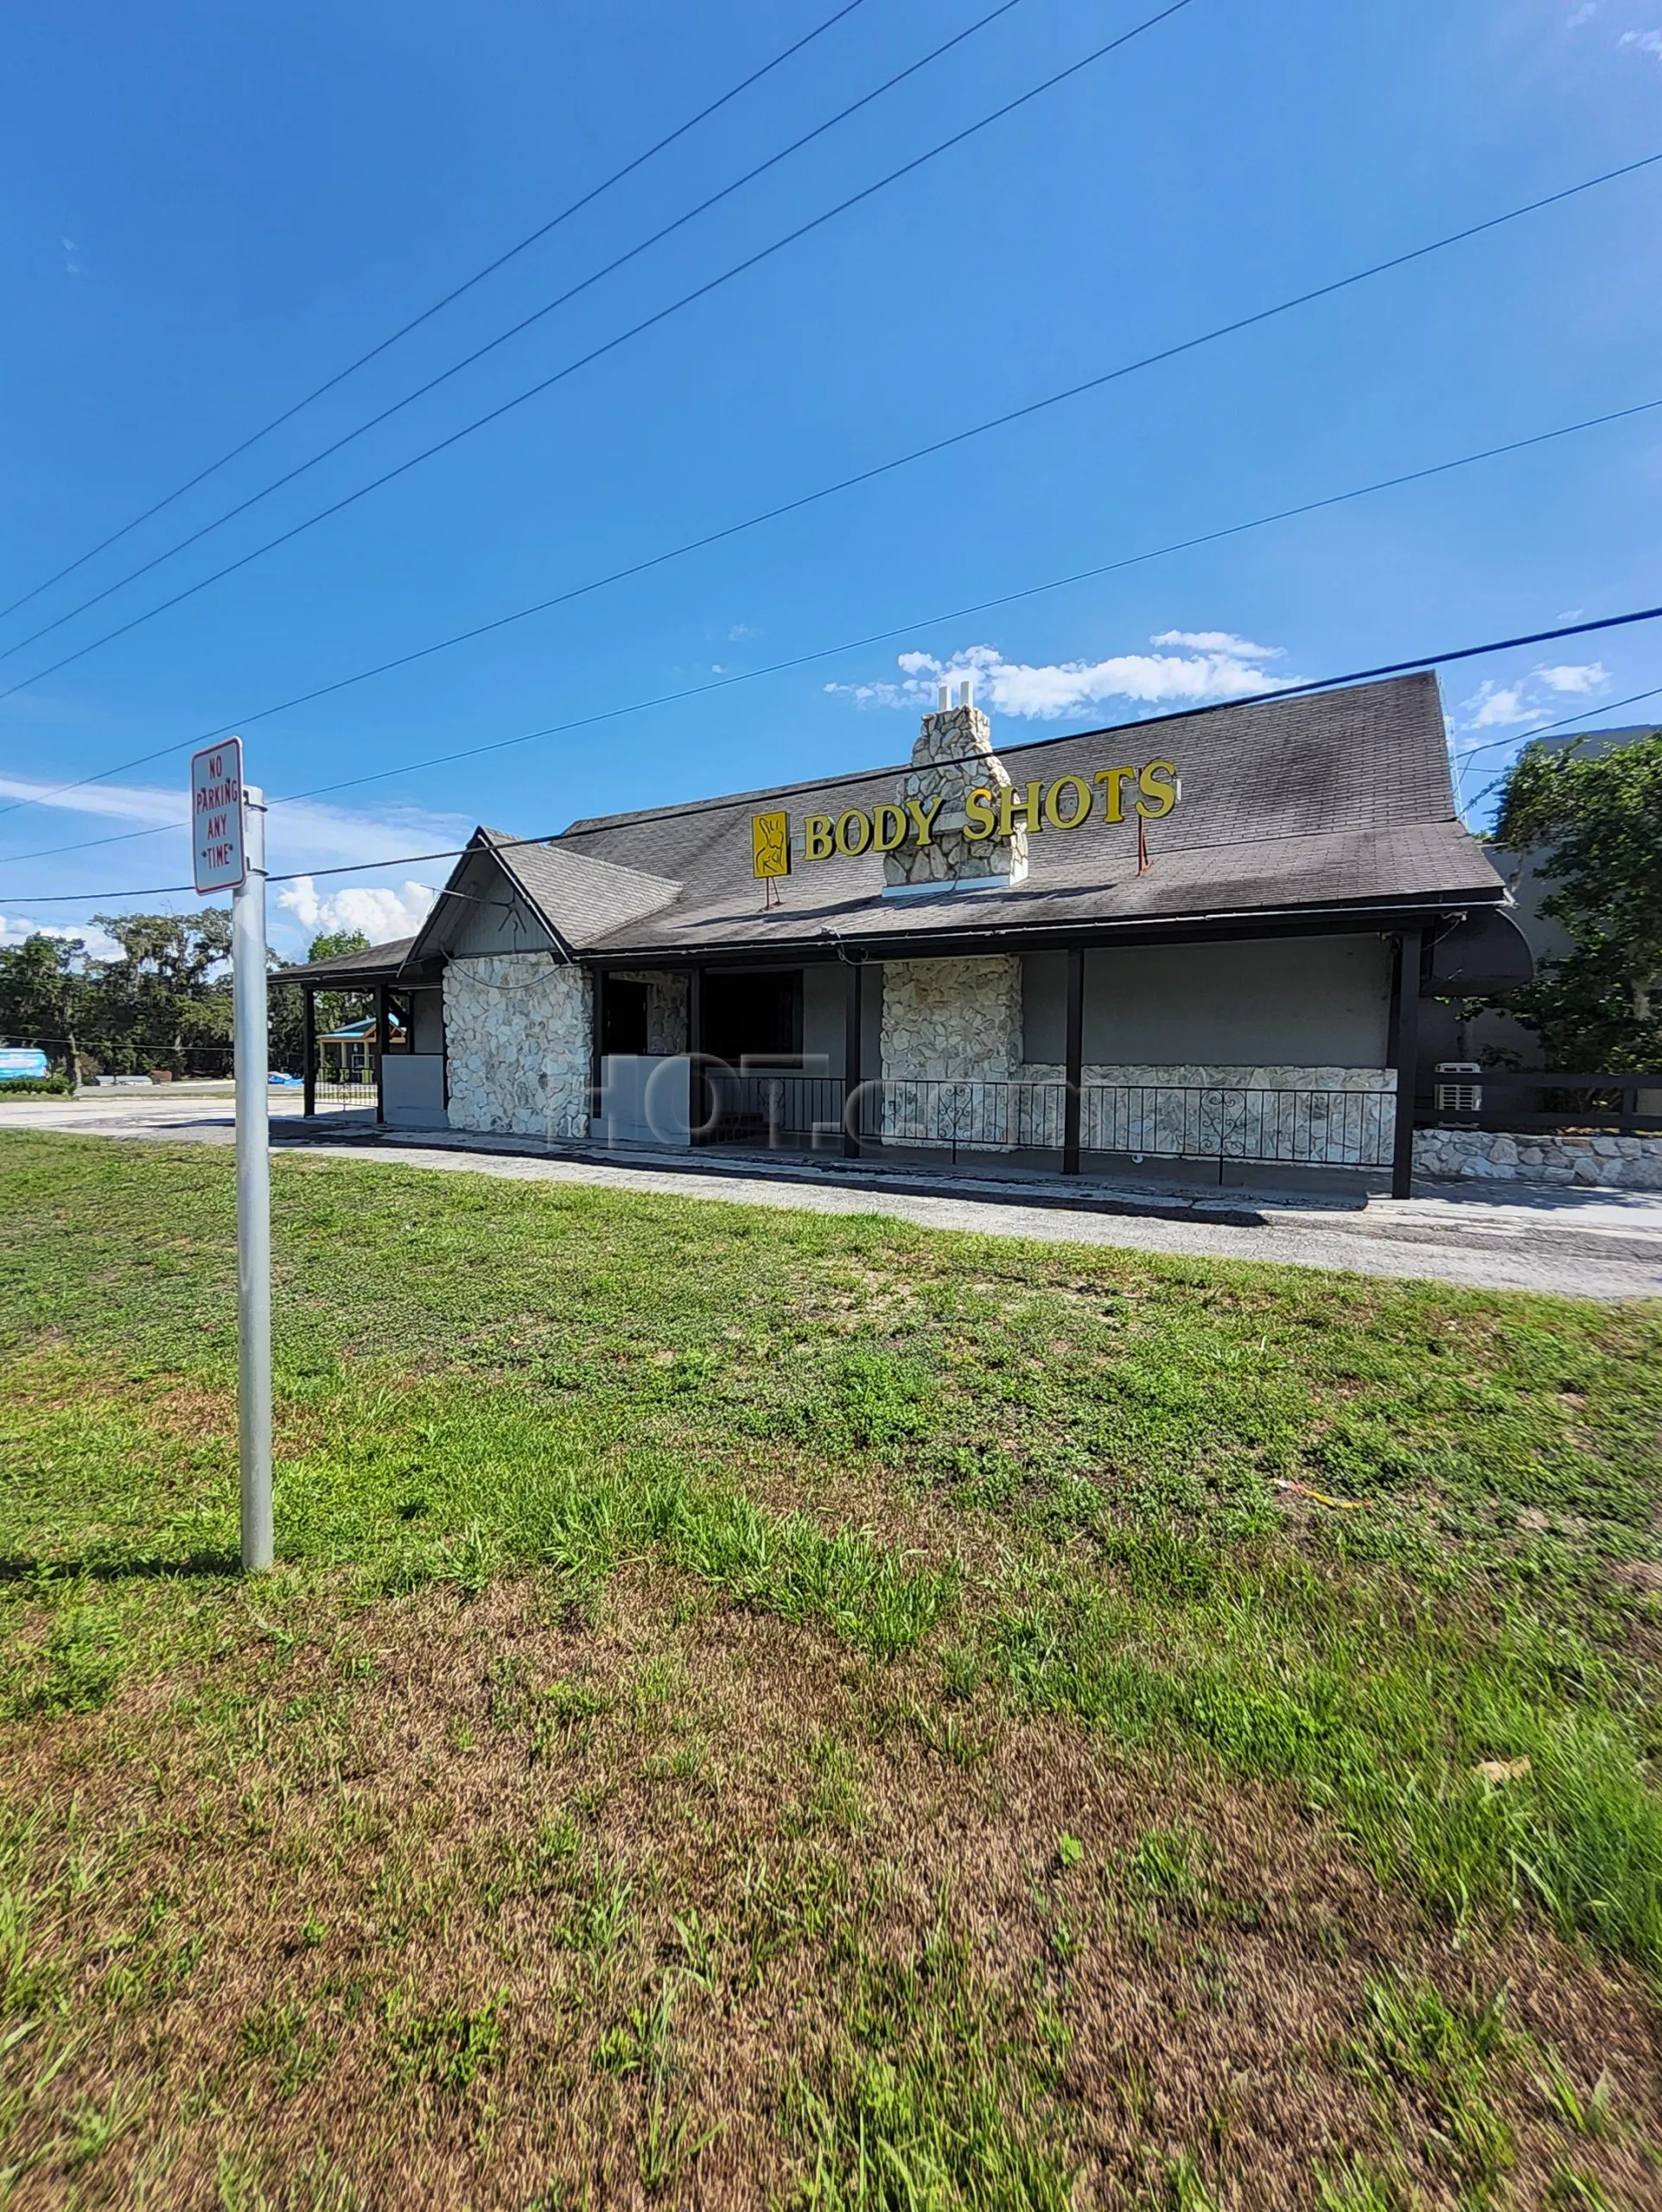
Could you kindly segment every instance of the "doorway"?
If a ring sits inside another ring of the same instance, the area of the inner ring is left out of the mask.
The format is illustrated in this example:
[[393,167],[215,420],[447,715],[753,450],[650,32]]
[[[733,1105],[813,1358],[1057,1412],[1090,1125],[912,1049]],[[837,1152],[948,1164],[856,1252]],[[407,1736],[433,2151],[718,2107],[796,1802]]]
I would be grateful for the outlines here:
[[648,1051],[648,985],[646,982],[607,976],[602,998],[601,1051],[604,1055],[646,1055]]

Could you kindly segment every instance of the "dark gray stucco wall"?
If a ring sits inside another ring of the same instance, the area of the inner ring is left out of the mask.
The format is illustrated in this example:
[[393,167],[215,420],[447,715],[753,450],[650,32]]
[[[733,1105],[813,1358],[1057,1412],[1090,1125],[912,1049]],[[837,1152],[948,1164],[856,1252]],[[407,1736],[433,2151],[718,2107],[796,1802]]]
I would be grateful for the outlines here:
[[[835,1079],[844,1076],[846,972],[842,962],[806,967],[803,972],[803,1050],[805,1056],[823,1056],[825,1071]],[[862,1056],[865,1075],[871,1077],[879,1072],[882,1033],[882,964],[871,962],[865,969],[863,1000]],[[818,1071],[818,1057],[811,1071]]]
[[435,988],[416,989],[411,993],[412,1023],[412,1050],[418,1054],[441,1054],[444,1048],[444,1032],[442,990]]
[[[1313,1065],[1377,1067],[1385,1065],[1390,972],[1390,949],[1379,936],[1358,936],[1146,946],[1093,951],[1086,957],[1084,1060],[1097,1065]],[[1024,1058],[1030,1063],[1055,1065],[1065,1058],[1066,955],[1028,955],[1023,963]]]

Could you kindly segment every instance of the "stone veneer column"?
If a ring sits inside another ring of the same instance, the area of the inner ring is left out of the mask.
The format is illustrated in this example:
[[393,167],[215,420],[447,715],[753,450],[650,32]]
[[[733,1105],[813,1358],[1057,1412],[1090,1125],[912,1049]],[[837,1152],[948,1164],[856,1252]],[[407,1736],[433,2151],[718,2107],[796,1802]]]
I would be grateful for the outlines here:
[[888,962],[884,964],[882,1029],[882,1072],[884,1078],[1007,1080],[1019,1071],[1022,1046],[1022,974],[1020,958],[1004,955]]
[[991,725],[986,715],[971,703],[925,715],[912,753],[912,767],[897,789],[901,803],[939,796],[941,803],[932,826],[932,843],[920,847],[911,840],[884,857],[885,884],[890,887],[960,881],[971,883],[995,879],[1020,884],[1028,874],[1028,835],[1021,829],[1010,838],[970,841],[964,836],[965,798],[974,788],[1008,789],[1012,779],[991,748]]
[[443,994],[450,1126],[455,1128],[531,1135],[557,1141],[588,1135],[592,992],[587,971],[546,953],[452,960],[443,973]]
[[1022,964],[1018,957],[982,956],[884,963],[882,1028],[882,1130],[886,1144],[1005,1150],[1012,1143],[1009,1079],[1018,1071],[1022,1049]]

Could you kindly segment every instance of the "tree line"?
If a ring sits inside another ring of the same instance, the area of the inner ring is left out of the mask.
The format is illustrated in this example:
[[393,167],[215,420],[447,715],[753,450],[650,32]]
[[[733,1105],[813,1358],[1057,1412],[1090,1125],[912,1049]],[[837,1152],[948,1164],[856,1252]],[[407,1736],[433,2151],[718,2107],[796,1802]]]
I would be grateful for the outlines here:
[[[189,916],[132,914],[94,916],[92,924],[120,949],[111,957],[90,955],[84,938],[36,934],[0,952],[0,1044],[39,1046],[55,1070],[82,1082],[101,1074],[160,1074],[176,1079],[229,1075],[232,1070],[231,916],[228,909],[208,906]],[[299,988],[277,985],[270,993],[270,1064],[274,1071],[300,1072],[303,1056],[303,1008]],[[364,994],[320,993],[317,1011],[320,1033],[372,1009]],[[315,959],[367,949],[368,940],[360,932],[334,932],[314,937],[306,957]]]

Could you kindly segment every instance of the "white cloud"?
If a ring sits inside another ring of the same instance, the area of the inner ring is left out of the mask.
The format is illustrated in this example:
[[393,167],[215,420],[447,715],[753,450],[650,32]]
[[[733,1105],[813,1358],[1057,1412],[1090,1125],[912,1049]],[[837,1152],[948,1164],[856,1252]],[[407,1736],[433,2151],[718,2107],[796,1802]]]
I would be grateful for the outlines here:
[[[0,774],[0,798],[36,802],[39,813],[7,816],[2,826],[13,855],[88,839],[86,849],[26,861],[0,855],[0,899],[10,885],[41,892],[87,886],[86,909],[194,911],[194,895],[131,895],[129,887],[185,883],[190,876],[187,797],[179,788],[101,783],[57,794],[54,781]],[[268,817],[268,865],[276,874],[352,868],[446,853],[464,844],[472,820],[402,804],[360,811],[317,800],[273,805]],[[434,895],[426,885],[407,876],[401,889],[389,892],[385,883],[311,895],[339,918],[319,921],[317,927],[362,928],[376,940],[409,934]],[[303,950],[302,924],[274,886],[270,918],[272,938],[284,951]],[[93,820],[117,825],[115,841],[99,844]],[[66,933],[86,934],[72,923]]]
[[36,935],[67,941],[80,940],[88,959],[110,959],[120,957],[121,948],[116,940],[92,924],[62,926],[0,914],[0,949],[16,946]]
[[1622,48],[1632,48],[1640,52],[1654,57],[1662,58],[1662,30],[1651,29],[1644,31],[1629,31],[1622,34],[1616,43]]
[[100,818],[162,827],[188,821],[188,797],[176,790],[123,786],[108,784],[91,785],[59,793],[53,782],[0,774],[0,798],[27,804],[49,802],[52,811],[88,814]]
[[1567,19],[1567,27],[1573,29],[1591,20],[1597,12],[1595,0],[1582,0],[1582,3],[1573,10]]
[[1541,664],[1505,686],[1487,679],[1459,708],[1455,728],[1461,732],[1518,727],[1555,718],[1555,702],[1567,697],[1590,697],[1608,686],[1611,674],[1602,663],[1582,664]]
[[1171,630],[1155,634],[1149,642],[1160,646],[1182,646],[1202,652],[1226,653],[1235,658],[1248,660],[1284,658],[1284,648],[1261,645],[1229,632],[1218,631],[1191,632]]
[[320,896],[310,876],[303,876],[277,889],[277,905],[294,915],[302,928],[314,935],[320,931],[360,931],[375,944],[414,935],[430,912],[438,894],[432,886],[411,879],[398,886],[353,886]]
[[[309,801],[272,804],[267,823],[269,865],[276,871],[392,860],[461,843],[472,825],[462,817],[397,804],[373,813]],[[188,820],[188,797],[178,788],[124,785],[102,781],[61,792],[50,780],[0,774],[0,798],[39,805],[44,811],[70,813],[177,834],[177,852],[186,854],[184,834]],[[130,858],[118,863],[130,874]]]
[[1120,699],[1149,705],[1184,704],[1263,696],[1295,679],[1272,675],[1260,664],[1283,657],[1283,648],[1258,645],[1227,632],[1168,631],[1149,639],[1154,645],[1183,645],[1188,652],[1124,654],[1093,662],[1032,664],[1008,661],[996,647],[982,644],[962,649],[945,661],[917,650],[896,655],[901,681],[877,679],[858,683],[828,683],[826,691],[852,698],[858,707],[933,708],[937,684],[972,677],[977,701],[990,712],[1018,718],[1048,720],[1091,710],[1105,700]]
[[1561,695],[1586,696],[1607,688],[1610,680],[1610,673],[1602,663],[1587,664],[1540,665],[1533,673],[1550,690]]
[[1540,718],[1544,709],[1531,709],[1525,703],[1523,685],[1500,688],[1487,679],[1472,696],[1461,703],[1460,712],[1465,718],[1461,727],[1468,731],[1511,726],[1530,720]]

